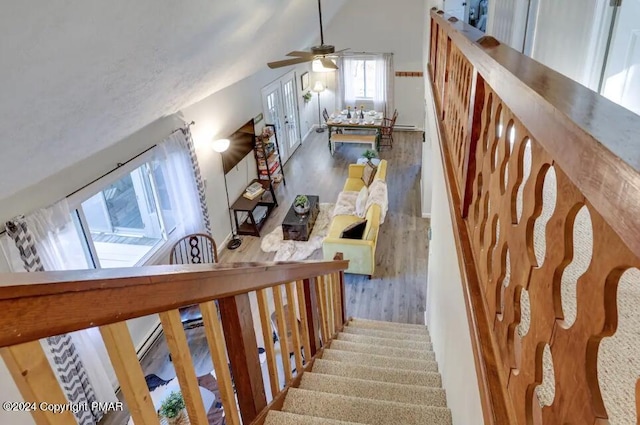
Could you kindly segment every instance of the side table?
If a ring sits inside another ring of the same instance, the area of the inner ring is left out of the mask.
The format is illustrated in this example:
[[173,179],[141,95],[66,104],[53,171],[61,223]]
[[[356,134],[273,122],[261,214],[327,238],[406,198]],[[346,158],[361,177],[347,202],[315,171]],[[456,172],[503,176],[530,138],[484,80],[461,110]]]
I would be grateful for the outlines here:
[[[252,200],[250,200],[241,195],[230,207],[233,212],[236,227],[238,235],[250,235],[260,237],[260,230],[271,213],[274,208],[278,206],[277,201],[272,183],[268,180],[264,180],[254,179],[250,184],[256,182],[260,183],[266,191],[262,195]],[[263,217],[257,219],[254,215],[254,211],[260,206],[266,207],[266,212]],[[239,222],[238,212],[245,212],[247,216],[246,220],[242,223]]]

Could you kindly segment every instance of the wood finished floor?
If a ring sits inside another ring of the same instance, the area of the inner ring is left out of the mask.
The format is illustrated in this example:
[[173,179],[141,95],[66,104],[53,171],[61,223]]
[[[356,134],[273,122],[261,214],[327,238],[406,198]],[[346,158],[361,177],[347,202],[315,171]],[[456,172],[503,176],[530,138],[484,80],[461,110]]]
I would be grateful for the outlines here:
[[[385,223],[381,226],[376,255],[376,273],[370,281],[367,276],[345,274],[348,316],[415,324],[423,324],[426,299],[429,220],[421,217],[420,200],[420,186],[422,147],[422,132],[396,132],[393,149],[382,150],[380,157],[388,161],[387,183],[389,196],[389,208]],[[313,133],[289,160],[284,169],[287,185],[280,185],[276,192],[279,204],[263,227],[261,235],[266,235],[281,223],[296,195],[301,194],[318,194],[321,202],[335,202],[348,174],[348,165],[356,161],[367,146],[339,145],[333,158],[329,153],[326,133]],[[165,338],[161,336],[152,346],[141,362],[145,375],[153,373],[168,380],[176,375],[172,365],[168,358],[168,350]],[[262,252],[260,248],[260,237],[242,236],[242,246],[235,251],[221,250],[220,262],[253,261],[271,261],[275,254]],[[202,375],[214,369],[202,327],[186,331],[197,375]],[[101,421],[101,425],[119,425],[127,423],[129,416],[127,411],[111,414]],[[320,249],[309,259],[323,259]]]
[[[423,324],[426,299],[428,244],[427,232],[430,221],[421,217],[420,186],[422,147],[422,132],[396,132],[393,150],[386,148],[380,153],[380,157],[388,161],[387,185],[389,196],[389,209],[385,223],[381,226],[376,255],[376,273],[370,281],[367,276],[347,274],[345,280],[348,304],[347,308],[349,316],[406,323]],[[280,185],[276,192],[279,204],[263,227],[261,235],[266,235],[281,223],[296,195],[301,194],[318,194],[321,202],[335,202],[348,174],[348,165],[356,162],[367,147],[362,145],[339,144],[334,157],[330,155],[327,145],[327,133],[313,133],[288,161],[284,168],[287,185]],[[262,252],[260,248],[260,238],[243,235],[242,247],[234,251],[224,250],[221,255],[221,262],[250,261],[271,261],[275,254]],[[309,259],[322,259],[322,253],[320,249]]]

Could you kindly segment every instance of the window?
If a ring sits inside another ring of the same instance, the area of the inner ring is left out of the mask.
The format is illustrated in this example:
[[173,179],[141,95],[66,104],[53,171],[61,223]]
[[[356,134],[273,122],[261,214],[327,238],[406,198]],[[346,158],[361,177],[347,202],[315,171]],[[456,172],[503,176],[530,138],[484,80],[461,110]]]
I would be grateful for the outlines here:
[[351,67],[353,82],[354,94],[357,99],[372,99],[375,97],[376,65],[375,60],[365,59],[353,59]]
[[164,163],[157,160],[150,160],[103,187],[100,191],[81,201],[75,212],[77,227],[87,243],[89,262],[100,268],[128,267],[142,264],[151,255],[166,241],[168,236],[176,227],[165,179]]

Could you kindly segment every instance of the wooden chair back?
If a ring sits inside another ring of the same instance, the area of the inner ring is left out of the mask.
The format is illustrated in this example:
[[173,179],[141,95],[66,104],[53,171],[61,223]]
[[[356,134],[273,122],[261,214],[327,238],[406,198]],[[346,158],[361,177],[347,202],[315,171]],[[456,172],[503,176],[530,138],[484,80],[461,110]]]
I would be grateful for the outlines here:
[[170,264],[197,264],[218,263],[217,245],[212,237],[206,234],[200,233],[188,235],[179,240],[172,248],[170,256]]
[[326,123],[327,122],[329,121],[329,114],[326,108],[324,108],[322,112],[322,115]]

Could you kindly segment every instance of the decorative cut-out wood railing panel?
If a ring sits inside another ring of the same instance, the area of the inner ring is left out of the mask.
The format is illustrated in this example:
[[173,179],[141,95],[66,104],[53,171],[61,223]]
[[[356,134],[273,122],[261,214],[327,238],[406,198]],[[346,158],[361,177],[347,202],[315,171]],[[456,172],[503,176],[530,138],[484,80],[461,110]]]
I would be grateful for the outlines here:
[[[601,368],[608,361],[599,350],[602,339],[614,335],[618,326],[618,284],[625,271],[640,268],[640,177],[637,154],[621,155],[619,137],[629,138],[640,129],[640,117],[635,116],[462,23],[451,23],[435,11],[431,16],[431,79],[442,131],[442,147],[453,218],[460,238],[458,246],[471,319],[479,379],[490,382],[480,385],[486,423],[535,424],[604,424],[610,416],[602,397],[601,373],[616,373],[617,368]],[[615,116],[624,127],[622,135],[604,133],[600,127]],[[573,267],[579,250],[588,245],[589,255],[580,271]],[[595,118],[574,112],[586,106],[578,102],[589,102],[589,109],[603,115]],[[637,374],[624,392],[639,400],[635,386]],[[640,421],[640,412],[631,411],[624,417],[631,422]],[[640,282],[633,283],[640,294]],[[575,145],[582,148],[571,153]]]
[[[1,274],[0,307],[3,326],[0,330],[0,352],[26,403],[61,402],[66,400],[37,338],[98,326],[121,388],[127,409],[136,424],[159,424],[160,418],[155,408],[125,320],[158,312],[190,424],[205,425],[208,420],[179,308],[197,305],[203,317],[203,326],[227,424],[253,423],[261,424],[268,409],[280,405],[295,377],[308,367],[321,346],[327,344],[342,327],[345,321],[343,274],[348,265],[338,254],[333,262],[279,263],[240,263],[224,265],[154,267],[133,269],[16,274]],[[57,413],[35,410],[32,415],[37,424],[75,424],[75,420],[71,412]],[[269,379],[265,383],[259,358],[256,328],[262,333]],[[252,303],[257,305],[260,323],[253,323]],[[266,386],[270,388],[271,404],[267,407]],[[48,321],[24,319],[28,317],[49,317]],[[95,308],[95,300],[101,300],[100,308]],[[274,333],[280,343],[276,348]]]

